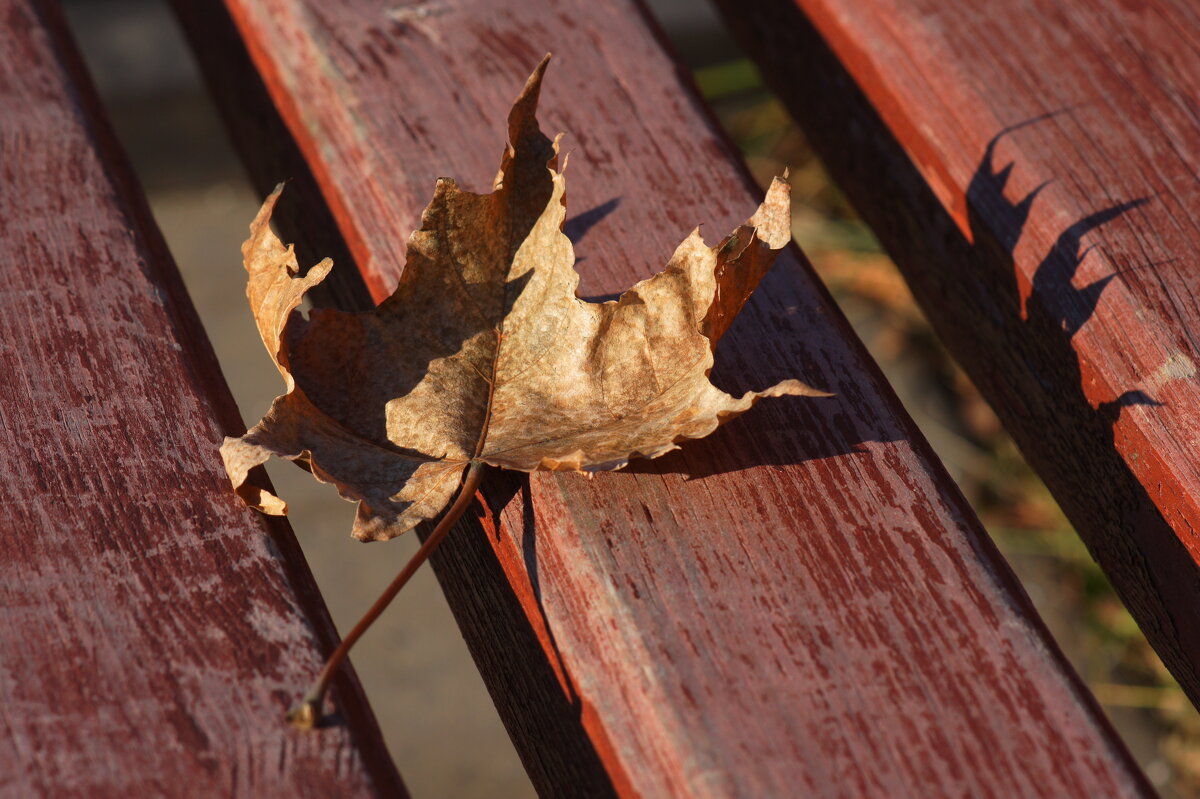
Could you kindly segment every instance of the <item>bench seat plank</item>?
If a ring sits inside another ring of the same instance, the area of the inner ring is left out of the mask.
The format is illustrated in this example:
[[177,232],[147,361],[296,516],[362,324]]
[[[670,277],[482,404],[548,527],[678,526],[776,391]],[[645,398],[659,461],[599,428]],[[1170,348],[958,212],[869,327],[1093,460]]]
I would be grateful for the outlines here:
[[405,795],[354,677],[343,678],[336,693],[347,724],[311,735],[288,728],[282,715],[337,639],[290,529],[248,512],[231,495],[216,449],[224,435],[240,429],[237,411],[168,253],[102,115],[56,7],[29,0],[0,1],[0,170],[0,429],[0,714],[0,796],[262,796]]
[[1130,4],[1110,0],[1024,0],[998,9],[982,0],[943,3],[930,0],[771,0],[750,12],[727,1],[727,16],[806,129],[837,179],[894,257],[936,330],[993,407],[1062,507],[1157,651],[1194,702],[1200,704],[1200,466],[1195,453],[1200,417],[1200,306],[1196,288],[1200,265],[1200,228],[1195,201],[1200,163],[1200,121],[1194,99],[1200,88],[1200,18],[1193,3],[1169,0]]
[[[786,251],[719,348],[716,380],[735,392],[793,375],[838,393],[836,400],[773,401],[673,455],[588,481],[575,475],[491,476],[478,519],[459,526],[434,560],[446,592],[532,778],[544,795],[731,796],[1141,795],[1150,792],[1089,695],[1060,656],[1008,569],[797,250]],[[712,237],[743,220],[761,197],[635,3],[431,2],[399,7],[364,1],[329,6],[300,0],[227,0],[232,19],[312,172],[375,300],[387,296],[403,266],[404,244],[440,174],[483,191],[496,171],[508,106],[533,65],[549,50],[558,54],[542,90],[544,127],[568,132],[569,233],[576,238],[584,297],[609,296],[659,268],[693,225],[703,222]],[[217,41],[211,5],[181,1],[177,6],[262,187],[283,176],[262,173],[281,143],[253,138],[261,116],[254,88],[228,78],[238,61]]]

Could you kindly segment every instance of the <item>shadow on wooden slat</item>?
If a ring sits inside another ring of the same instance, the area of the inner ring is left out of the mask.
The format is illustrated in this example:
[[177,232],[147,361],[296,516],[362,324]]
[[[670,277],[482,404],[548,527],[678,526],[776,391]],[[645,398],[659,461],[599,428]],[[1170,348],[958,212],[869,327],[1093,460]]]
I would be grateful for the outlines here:
[[622,197],[615,197],[588,210],[575,215],[567,219],[563,227],[563,232],[570,240],[573,245],[578,245],[588,232],[619,207]]
[[[581,721],[583,709],[562,663],[551,631],[546,627],[556,663],[551,661],[513,590],[489,540],[487,528],[500,529],[494,511],[507,507],[522,490],[527,504],[525,517],[532,524],[532,508],[528,506],[528,480],[518,473],[491,468],[480,491],[485,504],[475,503],[476,512],[463,520],[430,559],[466,641],[533,784],[542,796],[615,797],[613,780]],[[532,530],[525,531],[523,552],[539,613],[544,617]],[[429,523],[416,528],[423,541],[433,529]],[[568,682],[563,691],[556,666]]]
[[1003,196],[1012,165],[994,168],[995,146],[1003,137],[1046,117],[1033,118],[996,134],[988,144],[966,192],[970,241],[963,233],[851,75],[793,0],[768,0],[752,15],[743,14],[728,0],[719,0],[725,19],[743,43],[750,43],[771,88],[784,100],[835,179],[896,261],[943,342],[970,376],[1052,492],[1160,656],[1193,701],[1200,706],[1200,626],[1195,623],[1196,608],[1200,608],[1200,568],[1114,444],[1113,426],[1124,407],[1160,404],[1135,388],[1093,407],[1083,390],[1080,363],[1071,339],[1094,314],[1105,288],[1119,273],[1077,289],[1072,281],[1088,250],[1079,251],[1082,236],[1137,209],[1149,199],[1135,199],[1091,213],[1062,232],[1035,272],[1031,295],[1022,305],[1013,254],[1039,190],[1014,203]]

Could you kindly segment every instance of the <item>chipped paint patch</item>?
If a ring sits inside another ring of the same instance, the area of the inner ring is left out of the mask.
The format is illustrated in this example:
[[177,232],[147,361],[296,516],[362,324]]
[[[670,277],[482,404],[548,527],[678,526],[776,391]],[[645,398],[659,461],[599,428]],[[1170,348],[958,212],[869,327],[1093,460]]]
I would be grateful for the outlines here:
[[1154,373],[1147,382],[1147,388],[1152,391],[1176,380],[1194,377],[1197,373],[1197,368],[1194,362],[1182,352],[1176,351],[1170,355]]

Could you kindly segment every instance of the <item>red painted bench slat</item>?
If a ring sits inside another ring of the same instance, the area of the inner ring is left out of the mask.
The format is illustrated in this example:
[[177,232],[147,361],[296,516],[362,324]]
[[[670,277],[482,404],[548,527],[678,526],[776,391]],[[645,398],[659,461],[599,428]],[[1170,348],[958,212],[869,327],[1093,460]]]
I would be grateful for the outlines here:
[[1200,88],[1200,17],[1192,3],[1157,0],[1134,4],[1111,1],[989,3],[912,0],[772,0],[749,13],[728,2],[728,18],[808,131],[838,180],[893,255],[935,327],[1056,497],[1150,641],[1192,699],[1200,705],[1200,468],[1195,449],[1200,417],[1197,281],[1200,223],[1194,210],[1200,161],[1200,121],[1194,99]]
[[215,448],[241,422],[177,273],[104,119],[56,7],[28,0],[1,0],[0,5],[0,170],[0,429],[0,717],[0,794],[7,796],[280,796],[405,795],[353,675],[344,677],[336,691],[345,723],[314,735],[287,728],[281,715],[337,638],[289,528],[247,513],[231,496]]
[[[838,393],[836,400],[774,402],[666,458],[590,481],[569,474],[497,478],[485,493],[482,519],[459,526],[434,562],[463,630],[536,785],[547,795],[969,795],[1136,795],[1150,792],[1085,689],[1064,662],[1003,561],[798,252],[791,250],[778,263],[718,350],[717,382],[736,391],[793,375]],[[432,2],[406,6],[290,0],[227,0],[228,8],[376,301],[386,295],[403,267],[403,243],[440,175],[483,190],[496,172],[508,104],[543,52],[557,52],[541,96],[545,127],[568,133],[570,208],[585,296],[611,295],[661,266],[680,239],[699,221],[713,237],[746,217],[760,196],[635,3]],[[293,145],[278,140],[232,43],[222,38],[215,3],[178,2],[177,7],[260,186],[279,180],[278,154]]]

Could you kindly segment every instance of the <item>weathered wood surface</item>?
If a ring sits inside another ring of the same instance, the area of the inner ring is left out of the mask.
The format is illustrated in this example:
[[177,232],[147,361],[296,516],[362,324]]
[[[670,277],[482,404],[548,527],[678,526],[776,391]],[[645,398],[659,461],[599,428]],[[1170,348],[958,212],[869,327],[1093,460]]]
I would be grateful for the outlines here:
[[[718,349],[717,382],[736,391],[794,375],[839,393],[835,400],[774,401],[668,457],[589,481],[572,475],[494,476],[480,517],[454,532],[434,562],[468,640],[536,785],[546,795],[745,796],[1139,795],[1150,791],[1044,630],[1013,577],[797,251],[785,254]],[[541,98],[546,128],[568,131],[569,233],[578,241],[583,296],[609,296],[661,266],[695,223],[716,236],[748,216],[760,195],[633,3],[430,2],[411,5],[228,0],[228,7],[267,86],[311,168],[375,299],[387,295],[403,266],[403,245],[440,174],[482,191],[496,172],[508,105],[543,52],[556,52]],[[272,127],[241,111],[260,88],[222,76],[239,62],[218,38],[211,5],[180,1],[179,8],[262,187],[285,176],[261,173],[252,139]],[[257,151],[278,153],[279,143],[267,139]],[[401,598],[392,612],[416,612]]]
[[282,715],[336,640],[334,631],[289,528],[247,513],[231,493],[216,450],[223,435],[239,428],[238,414],[169,256],[102,116],[55,7],[23,0],[0,1],[0,263],[0,474],[0,731],[0,796],[267,796],[402,795],[404,791],[353,676],[344,678],[335,693],[348,724],[307,735],[286,726]]
[[728,18],[803,123],[839,181],[895,258],[942,338],[990,402],[1054,494],[1148,637],[1195,703],[1200,701],[1200,463],[1195,455],[1200,416],[1198,362],[1200,233],[1196,202],[1200,169],[1200,117],[1195,99],[1200,88],[1200,17],[1194,4],[1169,0],[1058,2],[1031,0],[1004,4],[926,0],[775,0],[747,9],[728,1]]

